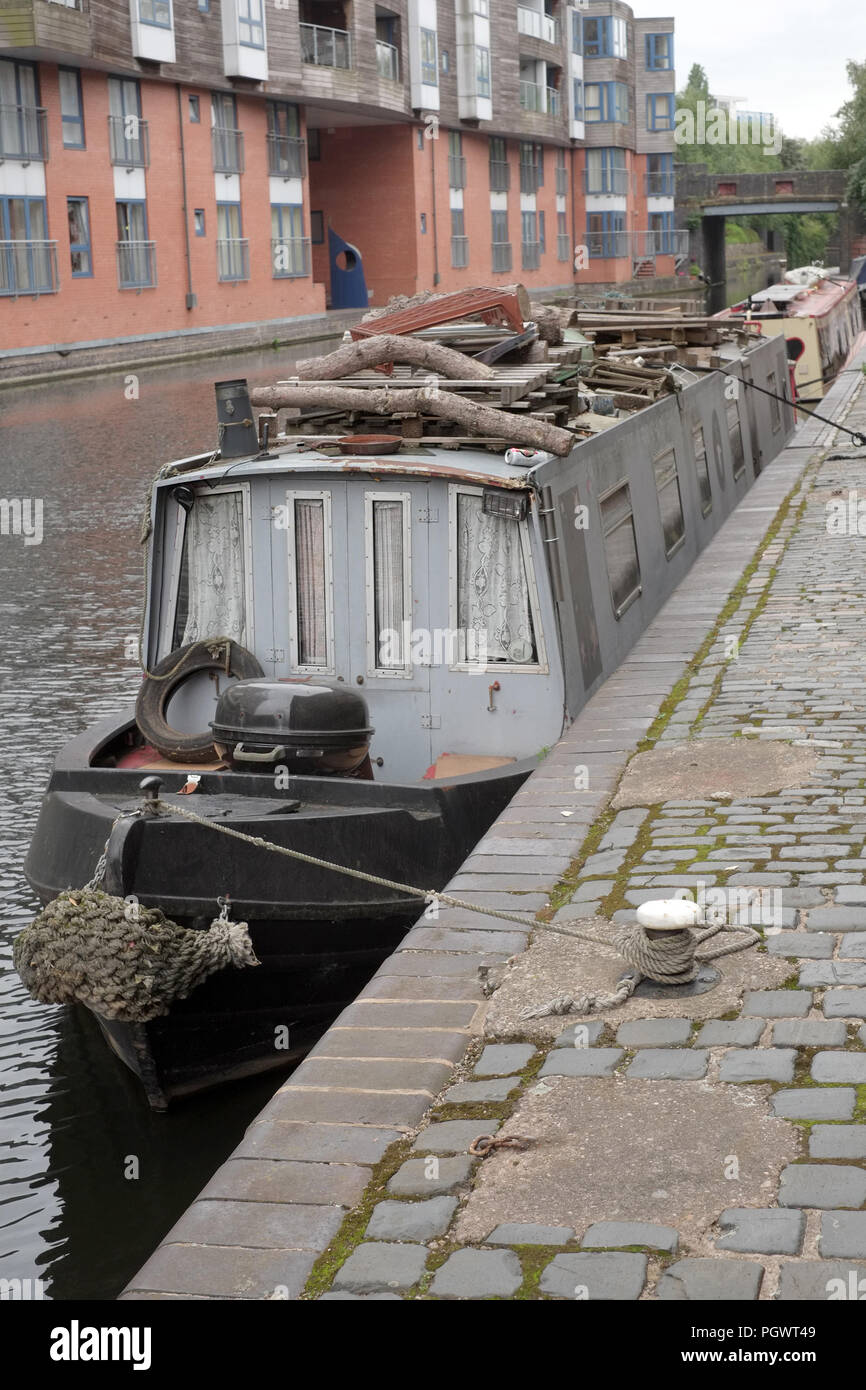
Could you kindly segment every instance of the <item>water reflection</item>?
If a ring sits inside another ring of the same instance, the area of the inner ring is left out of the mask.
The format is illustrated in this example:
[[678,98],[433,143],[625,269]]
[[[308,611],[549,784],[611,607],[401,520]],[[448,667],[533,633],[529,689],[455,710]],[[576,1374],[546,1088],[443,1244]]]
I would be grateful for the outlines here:
[[53,754],[66,740],[135,699],[138,669],[125,658],[125,638],[138,632],[142,568],[139,527],[150,480],[161,462],[208,448],[215,440],[214,379],[242,376],[259,385],[288,374],[294,359],[269,351],[138,371],[138,399],[129,399],[127,374],[113,368],[94,378],[0,394],[0,496],[43,499],[43,543],[26,546],[23,537],[0,537],[0,1278],[41,1278],[50,1298],[113,1298],[237,1140],[275,1086],[267,1078],[201,1097],[164,1116],[149,1113],[134,1082],[108,1051],[91,1019],[81,1011],[39,1006],[28,997],[11,965],[12,941],[38,907],[20,873]]

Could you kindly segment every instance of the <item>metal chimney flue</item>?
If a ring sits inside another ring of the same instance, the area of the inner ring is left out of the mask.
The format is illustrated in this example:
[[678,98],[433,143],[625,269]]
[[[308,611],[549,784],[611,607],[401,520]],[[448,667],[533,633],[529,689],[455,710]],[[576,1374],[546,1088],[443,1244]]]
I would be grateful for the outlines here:
[[218,420],[220,454],[223,459],[254,455],[258,450],[258,438],[253,415],[247,379],[235,379],[215,383]]

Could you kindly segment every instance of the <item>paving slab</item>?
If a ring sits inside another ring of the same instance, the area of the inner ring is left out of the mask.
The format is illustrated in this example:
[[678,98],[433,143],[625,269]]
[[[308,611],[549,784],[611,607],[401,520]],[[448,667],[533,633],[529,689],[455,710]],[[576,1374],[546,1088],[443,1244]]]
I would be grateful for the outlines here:
[[497,1133],[501,1122],[493,1119],[444,1121],[430,1124],[418,1135],[412,1146],[412,1150],[429,1153],[462,1153],[467,1151],[474,1140],[481,1135]]
[[866,1125],[833,1124],[812,1126],[809,1142],[809,1157],[824,1159],[866,1159]]
[[777,1208],[730,1208],[720,1214],[718,1224],[723,1234],[716,1241],[717,1249],[742,1253],[777,1254],[794,1255],[799,1253],[806,1227],[806,1218],[802,1212]]
[[774,1024],[772,1032],[772,1046],[777,1047],[844,1047],[847,1037],[847,1029],[844,1022],[818,1019],[791,1019],[780,1021]]
[[824,994],[822,1007],[826,1018],[866,1018],[866,989],[845,988],[847,989],[830,989]]
[[451,1193],[460,1189],[469,1182],[477,1162],[470,1156],[461,1156],[444,1157],[434,1156],[424,1159],[410,1159],[405,1161],[387,1183],[386,1190],[396,1196],[409,1197],[425,1197]]
[[466,1249],[455,1252],[437,1270],[429,1290],[432,1295],[445,1298],[472,1299],[509,1298],[519,1289],[523,1281],[522,1267],[516,1254],[512,1250],[488,1251]]
[[372,1213],[365,1235],[368,1241],[377,1240],[406,1242],[425,1242],[443,1234],[447,1229],[457,1205],[456,1197],[442,1195],[419,1201],[383,1201],[377,1204]]
[[734,1020],[713,1020],[705,1023],[695,1039],[696,1047],[752,1047],[758,1042],[766,1026],[765,1019],[738,1019]]
[[719,1070],[719,1079],[724,1082],[745,1083],[760,1081],[789,1082],[793,1079],[797,1054],[793,1048],[732,1049],[722,1057]]
[[672,1254],[677,1251],[679,1238],[676,1228],[645,1222],[618,1222],[609,1221],[593,1223],[583,1236],[580,1244],[586,1248],[608,1249],[639,1246]]
[[596,1254],[564,1254],[556,1256],[542,1274],[539,1287],[541,1292],[552,1297],[583,1301],[638,1301],[644,1287],[647,1270],[647,1256],[635,1253],[600,1253]]
[[793,1017],[806,1017],[812,1005],[812,994],[799,990],[778,990],[750,991],[746,994],[742,1010],[743,1017],[755,1016],[767,1019]]
[[538,1077],[557,1076],[584,1077],[596,1077],[611,1076],[625,1055],[624,1048],[589,1048],[555,1049],[547,1056]]
[[866,1212],[825,1212],[821,1218],[819,1249],[822,1256],[850,1258],[866,1260]]
[[816,1208],[860,1208],[866,1201],[866,1170],[851,1166],[824,1164],[804,1164],[788,1165],[782,1172],[778,1200],[781,1206]]
[[506,1223],[497,1227],[485,1238],[485,1244],[514,1246],[519,1245],[562,1246],[575,1239],[575,1231],[569,1226],[546,1226],[535,1223]]
[[819,1052],[812,1058],[811,1075],[814,1080],[821,1083],[858,1085],[866,1083],[866,1052]]
[[362,1242],[352,1253],[339,1269],[333,1281],[334,1289],[357,1293],[369,1293],[393,1290],[405,1291],[418,1282],[425,1269],[428,1252],[425,1246],[386,1242]]
[[861,1300],[866,1292],[866,1271],[863,1266],[847,1261],[829,1260],[801,1261],[782,1264],[777,1298],[781,1301],[805,1301],[809,1302]]
[[476,1076],[483,1077],[510,1075],[520,1073],[528,1064],[536,1049],[530,1045],[520,1044],[506,1044],[504,1045],[489,1045],[484,1048],[474,1070]]
[[692,1049],[686,1050],[658,1048],[645,1048],[637,1052],[633,1060],[626,1069],[625,1075],[631,1079],[683,1080],[702,1078],[706,1074],[708,1063],[708,1054],[705,1050]]
[[691,1036],[692,1020],[687,1018],[649,1018],[632,1020],[621,1025],[616,1034],[616,1043],[626,1048],[649,1047],[658,1048],[680,1046],[688,1042]]
[[738,795],[760,795],[794,786],[811,776],[819,765],[815,751],[794,748],[787,742],[756,741],[741,739],[713,739],[680,742],[638,754],[631,759],[612,804],[617,809],[633,806],[649,806],[665,802],[691,791],[716,800]]
[[764,1271],[760,1264],[750,1261],[695,1258],[679,1260],[665,1271],[657,1286],[656,1297],[662,1301],[757,1301]]
[[772,1114],[792,1119],[842,1120],[851,1118],[856,1100],[856,1093],[852,1087],[835,1087],[831,1089],[812,1087],[777,1091],[771,1098]]

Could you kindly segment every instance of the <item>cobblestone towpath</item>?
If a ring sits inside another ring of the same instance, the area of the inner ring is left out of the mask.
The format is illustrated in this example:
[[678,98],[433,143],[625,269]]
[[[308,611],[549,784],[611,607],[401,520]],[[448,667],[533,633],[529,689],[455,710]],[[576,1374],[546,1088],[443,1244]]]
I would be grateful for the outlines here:
[[[622,668],[603,688],[487,836],[448,891],[480,904],[518,910],[524,920],[507,922],[448,908],[420,923],[265,1110],[238,1149],[126,1291],[124,1297],[504,1300],[833,1300],[866,1297],[866,515],[858,527],[857,488],[866,488],[866,452],[832,429],[810,421],[755,485]],[[750,924],[758,944],[708,964],[714,987],[655,997],[642,987],[623,1004],[596,1012],[526,1017],[545,1001],[612,990],[625,970],[611,938],[644,901],[689,896],[729,925]],[[837,382],[824,409],[853,429],[866,429],[866,395],[859,363]],[[587,931],[607,946],[562,934]]]

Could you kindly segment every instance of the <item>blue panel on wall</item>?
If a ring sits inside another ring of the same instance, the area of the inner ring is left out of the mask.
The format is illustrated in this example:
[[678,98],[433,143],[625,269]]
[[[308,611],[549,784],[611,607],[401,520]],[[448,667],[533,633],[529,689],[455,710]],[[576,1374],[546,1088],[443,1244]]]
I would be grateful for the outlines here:
[[361,254],[358,248],[345,241],[330,228],[328,228],[331,295],[331,307],[335,309],[368,308],[368,296]]

